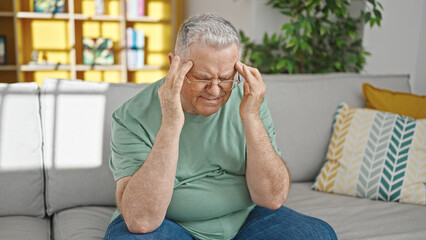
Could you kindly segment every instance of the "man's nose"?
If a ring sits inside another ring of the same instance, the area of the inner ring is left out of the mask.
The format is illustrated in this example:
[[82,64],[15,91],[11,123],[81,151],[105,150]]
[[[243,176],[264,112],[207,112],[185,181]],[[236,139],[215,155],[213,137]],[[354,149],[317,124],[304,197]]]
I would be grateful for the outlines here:
[[206,92],[210,94],[208,95],[214,96],[212,97],[219,96],[221,91],[221,87],[220,87],[218,82],[214,82],[209,86],[207,87]]

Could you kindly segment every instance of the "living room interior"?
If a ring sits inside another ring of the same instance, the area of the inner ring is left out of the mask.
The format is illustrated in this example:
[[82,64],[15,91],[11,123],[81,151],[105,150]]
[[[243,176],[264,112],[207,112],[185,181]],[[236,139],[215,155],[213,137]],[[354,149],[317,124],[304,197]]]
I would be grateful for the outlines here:
[[[112,112],[127,100],[168,73],[168,53],[172,51],[179,25],[188,17],[198,13],[213,12],[228,20],[255,43],[261,44],[265,34],[285,33],[281,27],[291,19],[264,0],[55,0],[51,1],[23,0],[4,0],[0,6],[0,190],[0,239],[102,239],[115,208],[115,186],[109,167]],[[426,113],[426,30],[426,0],[400,0],[334,0],[348,7],[348,15],[356,17],[362,11],[371,11],[373,1],[381,15],[380,23],[371,27],[367,24],[358,25],[356,36],[362,39],[362,49],[369,52],[359,71],[297,72],[287,62],[282,64],[279,73],[262,73],[267,89],[266,97],[274,121],[278,145],[289,168],[293,183],[286,205],[303,213],[326,220],[335,230],[339,239],[424,239],[426,235]],[[312,0],[307,3],[325,2]]]

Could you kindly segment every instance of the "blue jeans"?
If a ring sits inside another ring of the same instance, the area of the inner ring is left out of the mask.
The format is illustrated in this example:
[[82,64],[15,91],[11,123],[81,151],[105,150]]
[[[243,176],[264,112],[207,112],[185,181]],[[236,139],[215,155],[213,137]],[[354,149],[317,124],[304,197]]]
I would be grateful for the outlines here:
[[[306,240],[310,239],[321,240],[332,240],[337,239],[335,232],[327,223],[319,219],[303,215],[283,206],[276,210],[270,210],[262,207],[256,206],[249,215],[242,227],[233,240],[260,240],[264,239],[273,240],[282,240],[289,239],[294,240],[301,239]],[[110,224],[107,230],[104,240],[134,239],[137,240],[170,240],[174,239],[183,240],[192,240],[197,238],[190,235],[190,233],[173,221],[165,219],[160,227],[150,233],[141,235],[130,233],[127,228],[121,215]]]

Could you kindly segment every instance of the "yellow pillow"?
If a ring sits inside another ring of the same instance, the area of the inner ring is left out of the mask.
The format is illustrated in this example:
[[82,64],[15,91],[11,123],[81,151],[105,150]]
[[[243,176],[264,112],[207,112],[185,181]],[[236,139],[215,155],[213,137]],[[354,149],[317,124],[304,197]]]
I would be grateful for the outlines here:
[[367,108],[379,110],[407,116],[411,117],[415,119],[421,119],[426,118],[426,96],[421,96],[413,94],[401,92],[395,92],[388,90],[376,88],[371,85],[365,82],[362,87],[363,93],[366,103]]

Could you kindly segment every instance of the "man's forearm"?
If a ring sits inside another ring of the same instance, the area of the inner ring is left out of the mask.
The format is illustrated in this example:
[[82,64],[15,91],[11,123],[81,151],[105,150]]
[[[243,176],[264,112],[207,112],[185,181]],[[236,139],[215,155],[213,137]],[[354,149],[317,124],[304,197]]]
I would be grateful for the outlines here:
[[151,232],[161,225],[172,197],[178,159],[179,140],[180,134],[180,129],[167,128],[162,126],[157,135],[153,147],[144,163],[141,167],[129,180],[123,192],[121,201],[119,205],[121,211],[124,219],[129,228],[133,232],[142,233]]
[[273,209],[279,208],[284,202],[287,196],[290,184],[290,177],[286,166],[282,159],[276,152],[271,143],[268,135],[260,119],[261,118],[251,118],[248,120],[243,121],[243,123],[247,144],[247,154],[246,177],[247,183],[250,193],[252,199],[255,204],[268,208]]

